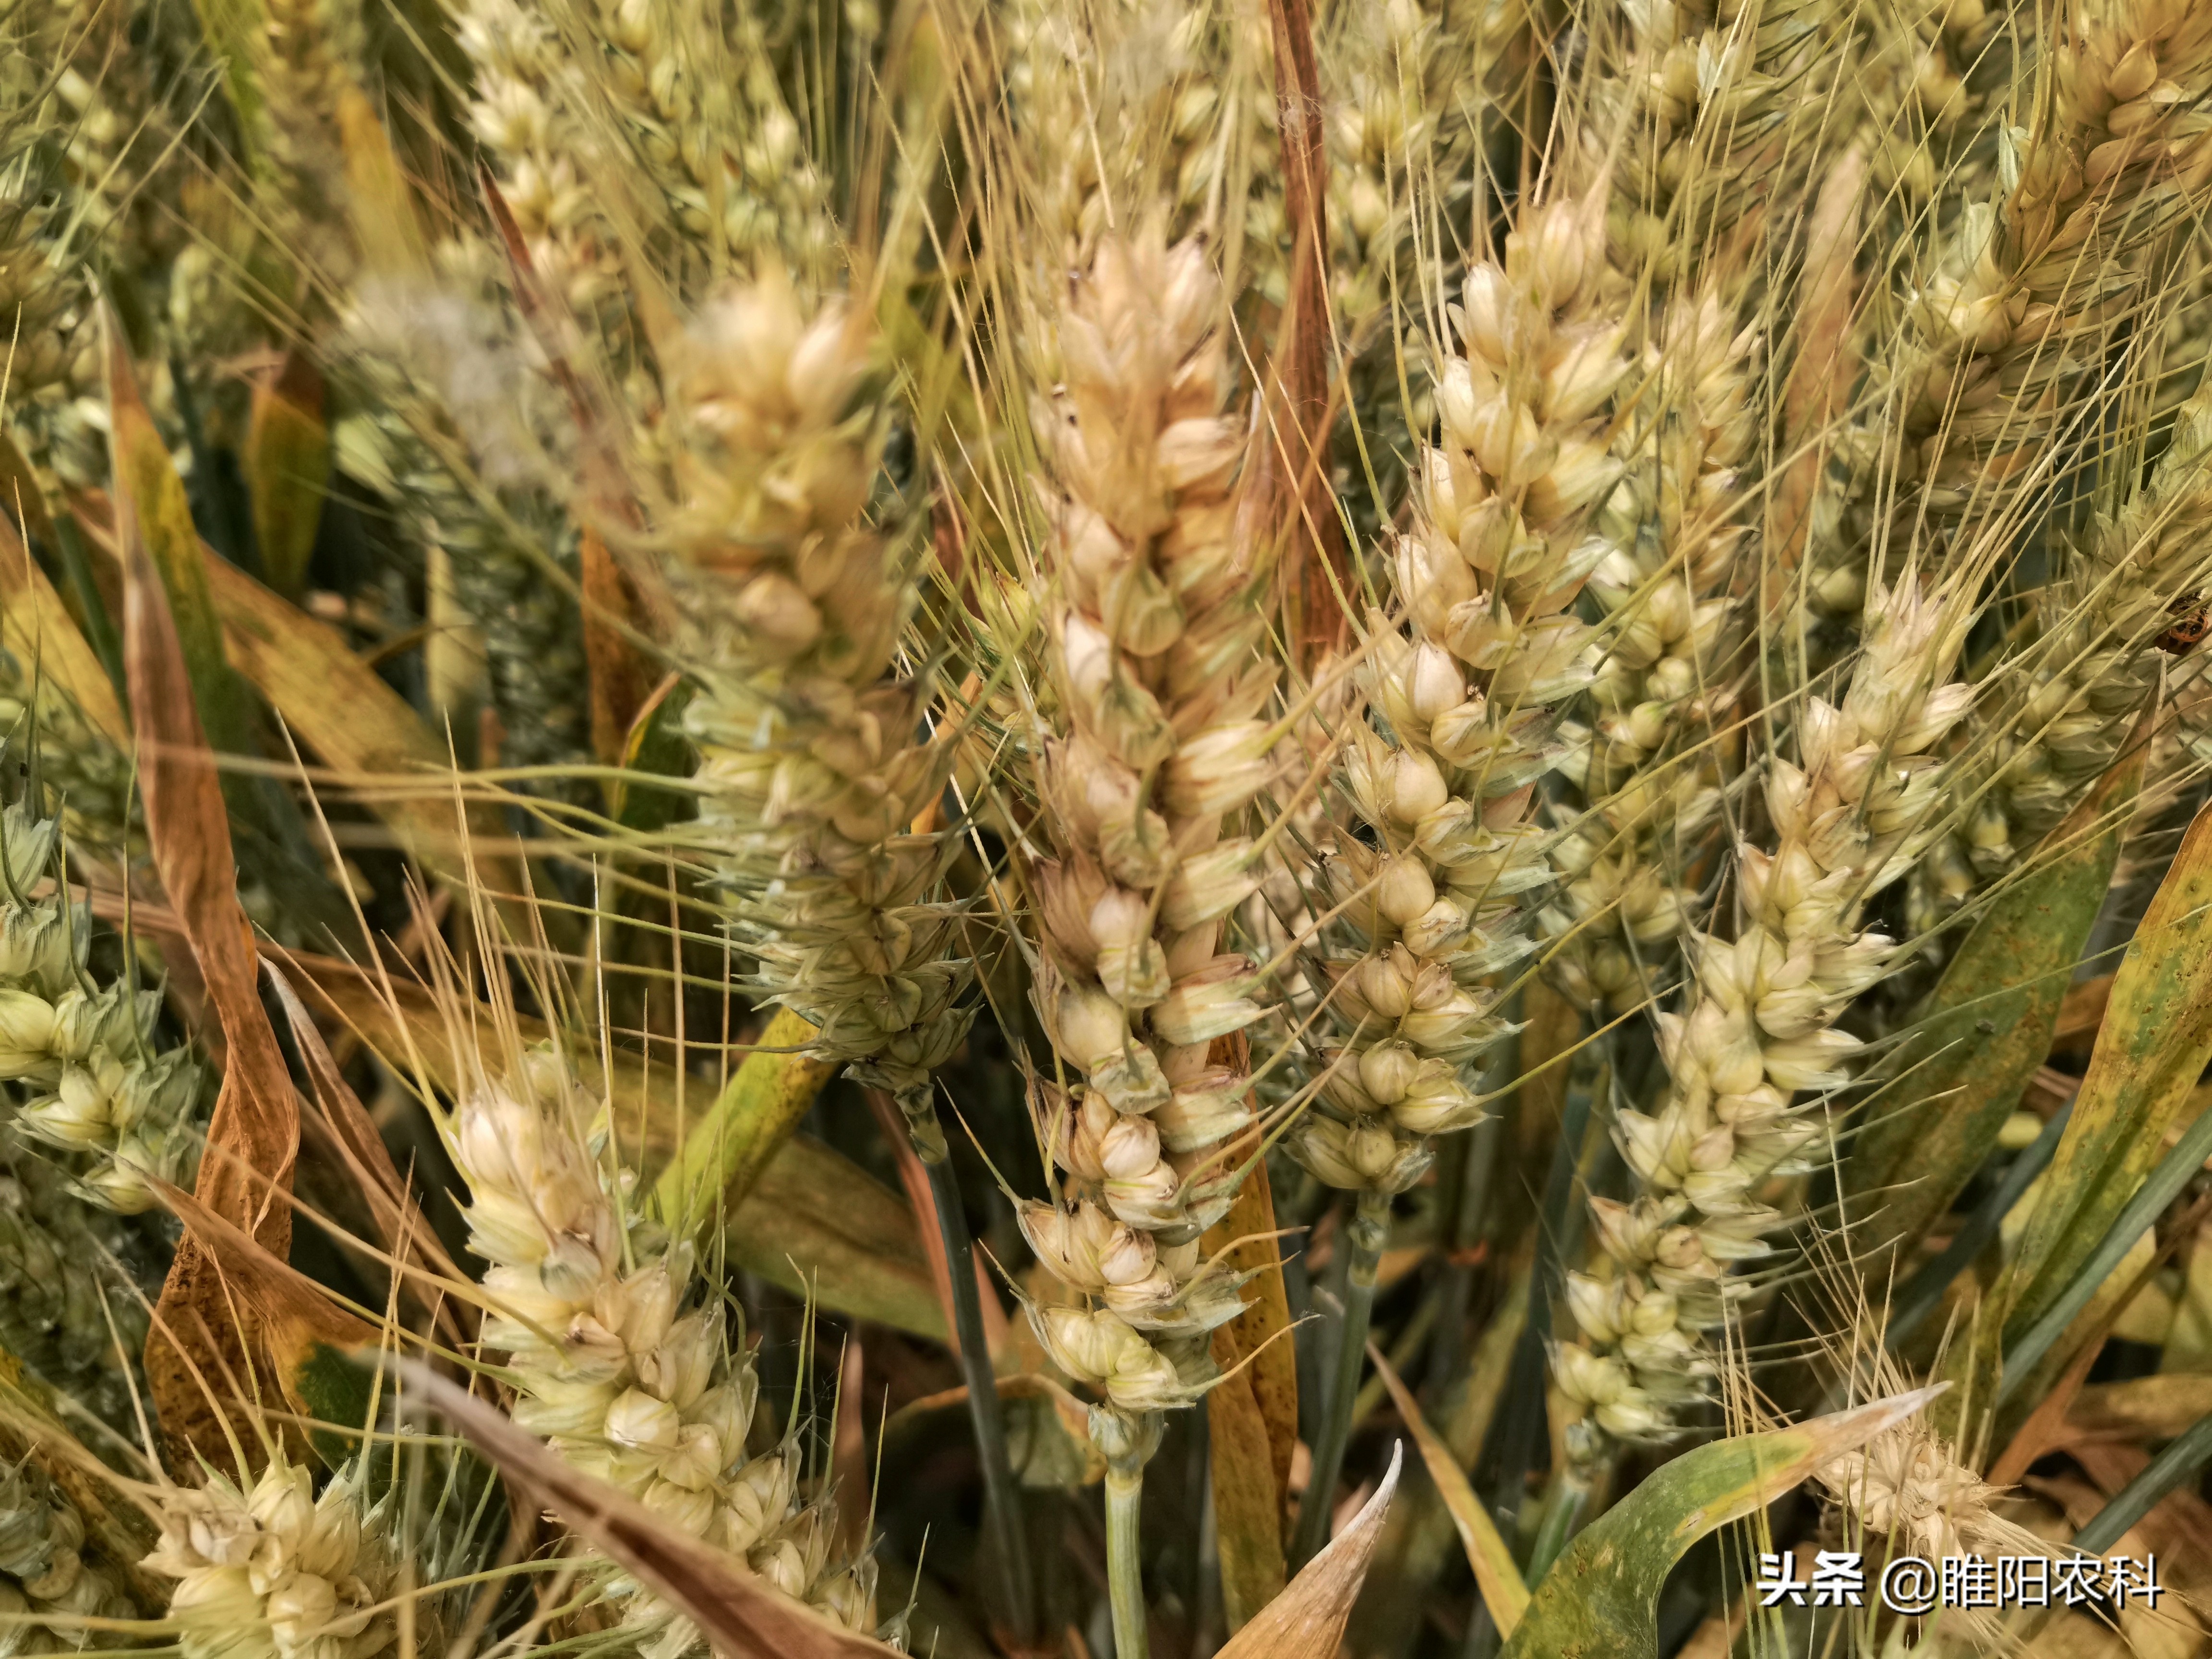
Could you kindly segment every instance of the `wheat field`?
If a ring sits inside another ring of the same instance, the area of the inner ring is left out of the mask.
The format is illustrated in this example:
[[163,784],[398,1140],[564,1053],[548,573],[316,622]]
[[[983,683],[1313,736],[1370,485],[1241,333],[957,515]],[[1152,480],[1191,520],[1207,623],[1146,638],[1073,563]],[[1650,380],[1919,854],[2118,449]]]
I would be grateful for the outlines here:
[[2212,6],[2197,0],[0,0],[0,1659],[95,1649],[204,1659],[2187,1659],[2212,1650]]

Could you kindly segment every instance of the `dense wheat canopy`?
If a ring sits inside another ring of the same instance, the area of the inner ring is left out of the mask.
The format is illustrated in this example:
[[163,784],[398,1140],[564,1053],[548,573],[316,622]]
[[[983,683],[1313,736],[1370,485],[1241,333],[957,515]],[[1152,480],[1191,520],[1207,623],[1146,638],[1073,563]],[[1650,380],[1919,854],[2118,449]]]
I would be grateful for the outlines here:
[[1729,1659],[2212,1655],[2212,8],[2194,0],[0,0],[0,1655],[123,1648],[198,1659],[819,1659],[890,1650],[950,1659]]

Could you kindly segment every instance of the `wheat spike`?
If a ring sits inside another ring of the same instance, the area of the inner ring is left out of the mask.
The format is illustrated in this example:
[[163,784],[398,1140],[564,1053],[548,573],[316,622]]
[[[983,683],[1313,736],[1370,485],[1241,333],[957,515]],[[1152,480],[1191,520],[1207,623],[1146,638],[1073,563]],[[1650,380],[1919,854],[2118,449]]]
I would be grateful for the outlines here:
[[[471,1247],[491,1265],[483,1282],[496,1310],[482,1333],[486,1346],[505,1352],[520,1388],[514,1418],[572,1462],[634,1497],[684,1532],[729,1553],[781,1591],[860,1631],[872,1625],[873,1570],[870,1561],[833,1561],[834,1518],[827,1500],[805,1497],[795,1437],[766,1454],[747,1450],[759,1388],[748,1349],[731,1340],[719,1302],[705,1294],[694,1249],[628,1212],[620,1200],[630,1183],[585,1140],[593,1103],[556,1053],[538,1048],[490,1076],[481,1065],[447,1124],[447,1142],[468,1188]],[[657,1659],[705,1651],[698,1630],[630,1578],[606,1569],[606,1591],[627,1630]]]

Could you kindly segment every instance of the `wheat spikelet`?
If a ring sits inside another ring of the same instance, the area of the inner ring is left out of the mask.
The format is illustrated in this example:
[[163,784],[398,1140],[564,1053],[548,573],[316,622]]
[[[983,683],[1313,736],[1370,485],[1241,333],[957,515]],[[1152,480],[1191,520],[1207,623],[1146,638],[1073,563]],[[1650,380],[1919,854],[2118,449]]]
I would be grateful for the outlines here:
[[28,1371],[121,1432],[135,1431],[133,1383],[149,1325],[143,1298],[158,1285],[161,1244],[157,1227],[88,1205],[53,1163],[29,1150],[11,1150],[0,1163],[0,1345]]
[[1721,738],[1735,704],[1732,626],[1759,550],[1748,540],[1759,442],[1758,277],[1747,272],[1743,250],[1796,189],[1810,151],[1800,140],[1824,95],[1811,40],[1798,22],[1741,9],[1662,6],[1630,14],[1618,41],[1599,34],[1595,67],[1571,90],[1565,149],[1585,188],[1608,191],[1606,289],[1644,349],[1644,373],[1617,393],[1613,450],[1624,471],[1594,526],[1610,548],[1588,589],[1600,617],[1592,722],[1566,728],[1578,803],[1559,813],[1567,833],[1553,853],[1562,889],[1544,927],[1564,941],[1546,960],[1552,981],[1580,1006],[1628,1008],[1672,978],[1673,945],[1690,917],[1686,872],[1709,857],[1724,782]]
[[614,526],[679,624],[673,644],[700,683],[684,720],[702,757],[699,832],[714,856],[733,936],[756,964],[753,983],[763,999],[793,1008],[820,1028],[816,1050],[887,1089],[940,1152],[928,1074],[953,1052],[973,1016],[964,996],[974,974],[940,878],[958,844],[949,832],[910,828],[944,793],[954,747],[923,736],[934,682],[901,657],[900,635],[915,605],[914,550],[872,523],[866,509],[884,436],[885,410],[870,384],[873,348],[864,320],[842,301],[806,301],[773,265],[753,282],[725,292],[702,312],[667,370],[665,420],[635,461],[654,527],[642,533]]
[[[1482,222],[1516,170],[1516,141],[1532,76],[1538,21],[1519,0],[1464,6],[1399,3],[1376,8],[1341,7],[1326,22],[1318,52],[1333,113],[1327,125],[1332,325],[1340,344],[1347,424],[1366,437],[1357,454],[1339,432],[1336,484],[1361,540],[1371,540],[1403,500],[1410,483],[1396,433],[1427,431],[1435,416],[1425,349],[1430,330],[1407,321],[1433,315],[1473,249],[1485,240]],[[1382,492],[1370,502],[1367,473],[1372,467]]]
[[261,95],[268,195],[276,206],[271,227],[316,283],[341,283],[350,274],[358,253],[346,210],[346,158],[339,127],[339,109],[349,95],[359,98],[367,49],[367,25],[359,0],[264,0],[262,27],[252,45],[253,66]]
[[[631,1183],[586,1137],[592,1106],[568,1066],[550,1049],[532,1049],[489,1077],[480,1066],[446,1125],[447,1141],[468,1188],[471,1248],[491,1264],[483,1282],[496,1310],[482,1332],[487,1347],[504,1351],[519,1392],[514,1418],[569,1461],[638,1499],[679,1530],[729,1553],[781,1591],[860,1631],[872,1624],[873,1565],[832,1561],[835,1524],[828,1500],[805,1498],[795,1435],[769,1453],[748,1452],[758,1388],[749,1350],[732,1340],[720,1303],[702,1291],[694,1249],[628,1211],[623,1200]],[[698,1631],[627,1576],[611,1575],[606,1588],[625,1627],[658,1659],[704,1650]]]
[[458,38],[478,71],[471,125],[497,160],[504,191],[548,278],[581,316],[617,295],[626,260],[648,257],[680,291],[696,301],[717,281],[773,255],[813,276],[825,275],[832,258],[823,187],[779,86],[758,16],[744,6],[684,7],[672,0],[576,0],[528,10],[507,0],[470,0],[456,7]]
[[179,1645],[188,1659],[373,1659],[394,1645],[399,1622],[388,1601],[398,1575],[379,1515],[367,1505],[365,1470],[357,1463],[317,1493],[310,1470],[290,1463],[280,1451],[271,1456],[249,1490],[214,1472],[202,1486],[164,1488],[156,1506],[162,1535],[143,1565],[146,1571],[177,1580],[167,1612],[179,1630]]
[[[1285,216],[1279,170],[1270,46],[1265,12],[1102,1],[1079,6],[1056,0],[1018,0],[1005,14],[1007,162],[1019,172],[1041,282],[1050,284],[1060,271],[1088,269],[1106,238],[1129,235],[1150,216],[1160,216],[1170,241],[1202,234],[1248,291],[1279,306],[1286,297]],[[1079,123],[1074,143],[1066,131],[1072,112]]]
[[82,278],[82,263],[137,182],[126,151],[134,136],[126,88],[112,48],[117,21],[93,5],[16,6],[0,23],[0,314],[8,332],[5,406],[36,463],[60,466],[72,483],[102,477],[100,410],[92,398],[100,379],[92,304]]
[[1579,107],[1565,147],[1576,189],[1609,178],[1608,239],[1617,264],[1668,285],[1715,266],[1735,273],[1745,252],[1768,225],[1770,210],[1791,200],[1796,175],[1811,157],[1801,137],[1821,115],[1826,65],[1814,49],[1819,35],[1796,17],[1753,5],[1662,3],[1623,9],[1620,18],[1594,32],[1595,62],[1569,94]]
[[19,1652],[61,1651],[88,1646],[120,1645],[111,1634],[88,1632],[78,1621],[88,1619],[126,1620],[137,1612],[112,1564],[88,1541],[82,1516],[35,1464],[26,1462],[0,1475],[0,1613],[11,1618],[7,1640]]
[[0,647],[0,730],[13,734],[17,744],[37,743],[41,772],[59,804],[63,830],[69,844],[104,854],[120,849],[134,835],[130,759],[89,724],[71,698],[51,680],[36,677],[13,652]]
[[159,994],[126,980],[96,986],[84,971],[91,933],[89,910],[58,896],[33,901],[21,896],[42,880],[57,855],[60,830],[55,820],[35,818],[20,802],[0,815],[0,854],[9,878],[0,902],[0,1079],[10,1084],[15,1106],[10,1130],[70,1155],[72,1188],[88,1201],[123,1214],[143,1213],[157,1202],[148,1178],[185,1182],[197,1160],[196,1125],[201,1079],[186,1050],[157,1052],[153,1046]]
[[1756,422],[1750,393],[1757,339],[1753,327],[1736,328],[1730,309],[1711,291],[1673,301],[1647,348],[1644,382],[1626,392],[1626,428],[1616,444],[1625,473],[1595,521],[1608,549],[1589,587],[1604,617],[1592,697],[1598,711],[1593,728],[1569,727],[1569,772],[1588,808],[1552,853],[1563,880],[1559,902],[1546,912],[1545,930],[1565,941],[1546,964],[1555,985],[1579,1006],[1626,1007],[1645,1000],[1664,979],[1665,956],[1693,911],[1683,874],[1702,854],[1717,821],[1723,778],[1716,737],[1728,724],[1735,696],[1726,682],[1749,494],[1741,474],[1750,462]]
[[1591,513],[1620,475],[1605,442],[1603,410],[1625,372],[1624,323],[1599,292],[1604,230],[1595,196],[1526,210],[1499,262],[1477,263],[1467,277],[1462,354],[1446,354],[1437,390],[1443,444],[1426,452],[1414,526],[1395,547],[1395,590],[1409,632],[1370,620],[1370,721],[1353,727],[1337,787],[1352,817],[1337,832],[1324,872],[1324,902],[1342,914],[1341,942],[1327,946],[1330,1033],[1315,1060],[1323,1073],[1322,1102],[1291,1136],[1292,1153],[1329,1186],[1382,1195],[1405,1191],[1429,1165],[1432,1137],[1476,1121],[1474,1066],[1499,1031],[1483,981],[1532,949],[1525,896],[1551,878],[1535,818],[1535,786],[1560,757],[1550,743],[1554,706],[1587,686],[1589,628],[1571,609],[1585,578],[1607,550],[1585,533]]
[[1906,3],[1849,13],[1844,25],[1856,33],[1856,53],[1838,89],[1856,106],[1852,136],[1866,144],[1875,186],[1891,201],[1901,229],[1918,222],[1933,204],[1977,200],[1993,184],[1997,145],[1991,127],[1992,61],[2004,48],[2008,30],[2032,31],[2035,20],[1969,0],[1911,0]]
[[2045,465],[2051,439],[2066,434],[2085,385],[2103,369],[2116,330],[2142,310],[2166,243],[2204,186],[2212,159],[2198,103],[2212,88],[2212,22],[2197,8],[2154,0],[2087,0],[2065,15],[2050,46],[2032,126],[2008,137],[1997,198],[1968,204],[1936,268],[1921,278],[1909,301],[1914,340],[1896,363],[1904,462],[1918,484],[1910,507],[1942,528],[2020,508],[2005,480]]
[[580,611],[548,568],[573,574],[578,563],[578,532],[552,479],[562,464],[567,434],[501,284],[487,271],[489,249],[456,241],[437,249],[438,276],[420,284],[386,276],[357,283],[340,326],[328,341],[327,362],[349,406],[333,436],[345,470],[378,489],[415,545],[443,555],[463,617],[481,640],[481,693],[500,720],[500,759],[520,766],[574,763],[588,751]]
[[1933,931],[1960,904],[2016,865],[2107,769],[2161,672],[2160,638],[2198,617],[2212,565],[2203,539],[2212,510],[2204,460],[2212,451],[2212,395],[2202,389],[2178,410],[2166,452],[2142,483],[2109,514],[2100,514],[2069,550],[2068,570],[2045,592],[2054,623],[2033,647],[2014,655],[1981,696],[1966,726],[1950,787],[1973,801],[1965,823],[1930,860],[1915,890],[1911,919],[1917,932]]

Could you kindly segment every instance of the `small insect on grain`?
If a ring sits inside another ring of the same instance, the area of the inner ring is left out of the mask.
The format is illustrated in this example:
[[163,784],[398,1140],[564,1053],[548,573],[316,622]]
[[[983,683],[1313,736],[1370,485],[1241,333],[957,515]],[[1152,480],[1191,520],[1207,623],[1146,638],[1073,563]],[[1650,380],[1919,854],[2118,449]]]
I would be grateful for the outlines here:
[[2179,598],[2171,607],[2173,621],[2154,641],[2156,648],[2172,655],[2184,655],[2195,648],[2212,630],[2212,605],[2203,595]]

